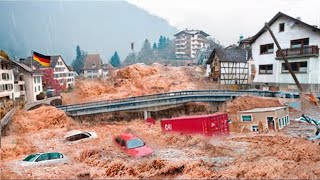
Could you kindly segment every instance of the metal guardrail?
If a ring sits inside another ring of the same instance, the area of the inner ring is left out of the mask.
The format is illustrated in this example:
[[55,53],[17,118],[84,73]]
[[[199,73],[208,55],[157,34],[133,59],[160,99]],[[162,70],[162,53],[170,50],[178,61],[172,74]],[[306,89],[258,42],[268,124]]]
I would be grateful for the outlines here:
[[85,115],[101,113],[110,112],[129,110],[135,110],[156,107],[187,103],[188,102],[223,102],[236,96],[243,95],[250,95],[261,96],[274,97],[274,93],[269,91],[260,91],[248,90],[242,91],[220,90],[195,90],[193,91],[180,91],[149,95],[143,96],[133,97],[122,99],[118,99],[107,101],[102,101],[70,105],[63,106],[59,106],[56,108],[63,110],[73,116]]

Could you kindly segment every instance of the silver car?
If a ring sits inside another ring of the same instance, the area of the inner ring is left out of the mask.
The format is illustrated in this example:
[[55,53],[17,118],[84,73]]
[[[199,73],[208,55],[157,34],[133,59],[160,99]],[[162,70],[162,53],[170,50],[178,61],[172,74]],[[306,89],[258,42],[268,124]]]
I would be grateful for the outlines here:
[[39,166],[43,165],[60,164],[67,164],[69,159],[68,158],[68,157],[60,153],[56,152],[50,152],[48,153],[42,153],[32,154],[25,158],[21,163],[21,165],[25,167],[28,166]]
[[64,137],[64,138],[68,143],[69,144],[73,144],[75,143],[87,141],[97,138],[99,136],[94,132],[83,132],[79,130],[72,130],[74,131],[69,131]]

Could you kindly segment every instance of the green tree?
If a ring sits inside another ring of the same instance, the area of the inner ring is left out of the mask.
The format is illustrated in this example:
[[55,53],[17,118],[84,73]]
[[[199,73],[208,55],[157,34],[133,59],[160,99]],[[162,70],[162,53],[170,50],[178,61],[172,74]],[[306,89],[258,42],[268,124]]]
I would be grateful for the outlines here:
[[128,65],[135,64],[136,62],[136,57],[135,53],[130,53],[125,59],[123,63],[123,64]]
[[152,62],[154,58],[154,54],[149,41],[150,40],[146,39],[143,45],[143,46],[138,54],[138,60],[139,62],[143,62],[148,64],[152,63]]
[[121,67],[121,62],[118,54],[116,50],[113,56],[112,56],[110,60],[110,64],[114,67]]
[[84,58],[86,53],[82,50],[81,50],[79,45],[77,45],[76,48],[76,58],[73,60],[72,65],[72,66],[79,75],[84,65]]
[[161,35],[159,39],[158,45],[158,49],[163,49],[165,46],[165,37],[164,37]]
[[155,50],[157,49],[157,45],[158,44],[154,43],[152,48]]

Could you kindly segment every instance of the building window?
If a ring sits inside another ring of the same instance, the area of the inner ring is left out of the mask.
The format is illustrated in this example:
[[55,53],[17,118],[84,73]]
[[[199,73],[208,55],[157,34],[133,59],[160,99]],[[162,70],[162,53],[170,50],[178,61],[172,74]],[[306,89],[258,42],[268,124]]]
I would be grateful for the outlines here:
[[4,89],[4,85],[0,84],[0,92],[2,92],[6,89]]
[[13,85],[11,84],[5,84],[5,87],[6,91],[10,91],[13,90]]
[[[307,61],[303,61],[305,62],[295,62],[289,63],[290,66],[293,71],[299,73],[307,73]],[[285,63],[282,63],[282,71],[280,72],[284,73],[288,73],[289,72],[288,68]]]
[[2,80],[9,80],[10,79],[10,75],[7,73],[2,73]]
[[263,45],[260,46],[260,54],[270,54],[274,52],[274,45],[272,42],[271,44],[267,44]]
[[291,40],[291,48],[302,48],[309,45],[309,38],[305,38],[303,39]]
[[241,115],[242,122],[243,121],[252,121],[252,115]]
[[24,81],[23,75],[19,75],[19,81]]
[[285,23],[280,23],[279,26],[279,32],[284,32],[285,28]]
[[36,77],[34,77],[34,83],[36,83]]
[[259,131],[258,126],[259,125],[252,125],[252,132],[258,132]]
[[37,88],[35,86],[35,92],[37,92]]
[[279,129],[280,128],[282,128],[281,121],[280,117],[278,120]]
[[273,74],[273,65],[271,64],[269,65],[259,65],[259,74]]
[[38,91],[40,91],[40,86],[38,86]]

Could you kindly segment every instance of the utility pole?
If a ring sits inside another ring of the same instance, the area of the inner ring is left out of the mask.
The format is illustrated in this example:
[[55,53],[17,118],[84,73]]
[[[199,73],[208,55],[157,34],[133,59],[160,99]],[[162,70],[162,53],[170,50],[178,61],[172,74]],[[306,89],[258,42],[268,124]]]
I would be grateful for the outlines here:
[[303,89],[300,83],[295,74],[292,70],[291,66],[290,66],[288,61],[281,48],[278,42],[268,24],[269,23],[265,23],[265,28],[268,30],[272,37],[281,55],[284,60],[285,64],[287,67],[295,82],[295,83],[297,86],[301,94],[303,91]]

